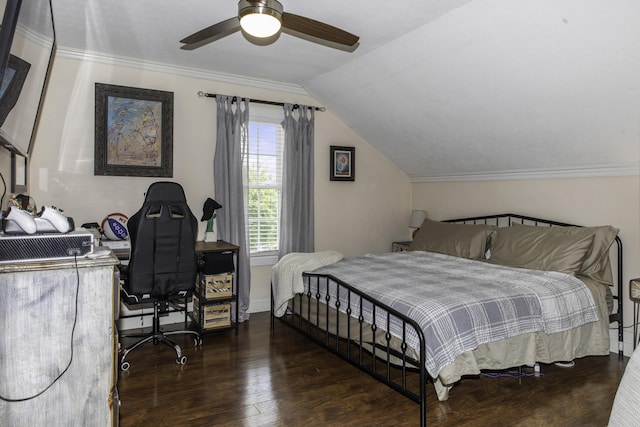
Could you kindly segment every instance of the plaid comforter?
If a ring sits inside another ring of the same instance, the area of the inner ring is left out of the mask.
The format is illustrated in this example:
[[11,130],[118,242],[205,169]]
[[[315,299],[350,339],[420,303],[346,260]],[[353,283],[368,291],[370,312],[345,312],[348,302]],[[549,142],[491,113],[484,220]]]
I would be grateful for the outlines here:
[[[476,349],[478,345],[531,332],[556,333],[599,320],[598,312],[590,291],[579,279],[563,273],[511,268],[434,253],[419,251],[411,251],[349,258],[313,272],[319,274],[330,274],[416,321],[424,333],[426,344],[426,369],[434,379],[442,368],[453,362],[459,354]],[[388,332],[402,339],[401,323],[392,321]],[[409,328],[407,343],[415,349],[419,341],[416,333]],[[376,310],[376,325],[386,327],[386,313]],[[363,307],[365,321],[372,323],[371,308],[365,303]],[[354,301],[352,296],[351,305],[354,314],[359,312],[359,301]],[[343,300],[340,310],[345,310],[347,305]]]

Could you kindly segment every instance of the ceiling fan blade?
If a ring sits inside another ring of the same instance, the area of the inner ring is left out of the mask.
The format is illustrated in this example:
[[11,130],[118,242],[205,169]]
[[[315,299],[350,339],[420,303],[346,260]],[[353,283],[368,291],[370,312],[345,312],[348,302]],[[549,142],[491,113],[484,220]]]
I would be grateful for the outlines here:
[[315,37],[310,36],[306,34],[291,30],[283,27],[280,33],[286,33],[288,34],[304,40],[318,44],[335,49],[340,50],[351,53],[355,51],[359,47],[359,43],[349,46],[342,44],[332,42],[322,39]]
[[303,38],[332,47],[337,47],[341,46],[348,49],[357,47],[359,37],[338,28],[332,26],[312,19],[289,13],[284,12],[282,15],[282,24],[283,30],[289,30],[296,35],[304,35]]
[[240,30],[240,22],[236,16],[203,29],[179,41],[184,44],[180,49],[188,50],[192,50],[227,36],[235,32]]

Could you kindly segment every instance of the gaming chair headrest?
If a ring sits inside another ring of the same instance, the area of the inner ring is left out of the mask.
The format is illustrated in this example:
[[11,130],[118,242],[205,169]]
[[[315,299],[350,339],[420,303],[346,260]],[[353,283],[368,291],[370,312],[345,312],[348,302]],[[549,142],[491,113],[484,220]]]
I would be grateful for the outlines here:
[[181,185],[174,182],[163,181],[152,183],[149,187],[146,194],[144,204],[160,202],[166,202],[174,204],[186,203],[186,197],[183,189]]

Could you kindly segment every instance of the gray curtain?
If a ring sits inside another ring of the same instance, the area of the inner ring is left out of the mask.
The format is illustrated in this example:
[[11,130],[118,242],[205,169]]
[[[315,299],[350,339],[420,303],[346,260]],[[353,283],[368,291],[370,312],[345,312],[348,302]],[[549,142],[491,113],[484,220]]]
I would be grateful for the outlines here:
[[[249,247],[245,229],[244,189],[243,184],[243,162],[248,143],[249,105],[249,99],[238,99],[234,106],[233,97],[216,95],[217,111],[217,135],[214,162],[215,200],[223,206],[217,212],[216,222],[218,239],[233,243],[240,246],[236,271],[238,318],[232,320],[240,322],[249,319],[250,287],[251,280],[250,275]],[[235,310],[232,310],[232,316],[235,317]]]
[[293,104],[284,104],[284,118],[283,122],[284,134],[283,172],[282,185],[282,198],[280,220],[279,257],[292,252],[314,252],[314,107],[300,106],[296,109]]

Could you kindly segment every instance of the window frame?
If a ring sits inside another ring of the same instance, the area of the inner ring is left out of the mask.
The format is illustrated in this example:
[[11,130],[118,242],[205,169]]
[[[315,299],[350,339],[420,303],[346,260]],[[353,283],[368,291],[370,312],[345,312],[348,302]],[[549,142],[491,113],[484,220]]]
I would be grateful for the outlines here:
[[[257,122],[270,123],[281,125],[284,119],[284,113],[282,109],[277,107],[257,106],[252,105],[249,112],[249,123]],[[272,250],[270,251],[264,251],[253,253],[249,252],[250,266],[273,265],[278,262],[278,250]],[[247,234],[247,240],[250,240],[248,222],[248,194],[248,190],[245,194],[247,198],[245,205],[245,216],[246,218],[245,227]],[[279,208],[278,215],[278,229],[280,226],[279,222],[281,213],[280,212],[282,183],[280,181],[279,190],[279,200],[278,204]],[[245,191],[250,187],[243,184]],[[283,132],[282,146],[284,144],[284,130]],[[279,155],[282,156],[284,152],[280,152]],[[247,154],[248,156],[248,147]],[[249,249],[250,252],[250,244]]]

